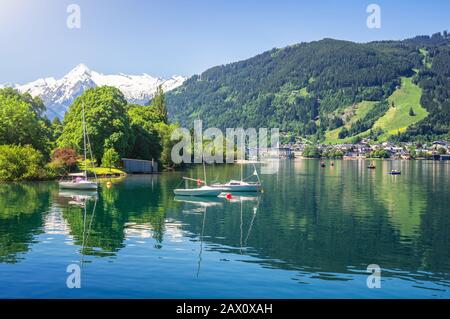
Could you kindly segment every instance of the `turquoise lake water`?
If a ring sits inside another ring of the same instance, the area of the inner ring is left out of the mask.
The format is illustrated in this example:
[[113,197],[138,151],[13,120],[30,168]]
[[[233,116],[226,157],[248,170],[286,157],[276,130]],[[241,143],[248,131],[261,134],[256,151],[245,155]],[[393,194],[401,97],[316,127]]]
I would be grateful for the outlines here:
[[[179,198],[173,196],[173,189],[180,185],[181,176],[203,176],[202,166],[185,171],[149,176],[133,176],[114,181],[109,190],[103,182],[99,194],[60,192],[56,182],[0,184],[0,298],[307,298],[450,298],[450,163],[426,161],[378,161],[376,170],[367,170],[365,161],[335,161],[335,167],[321,168],[317,160],[280,161],[277,174],[262,175],[264,192],[260,194],[233,194],[233,198]],[[209,181],[222,181],[239,177],[240,168],[234,164],[206,168]],[[369,274],[366,269],[371,263],[381,266],[381,288],[368,289],[367,282]],[[79,265],[81,272],[81,288],[68,289],[68,265]],[[392,168],[400,169],[403,175],[393,176],[386,174]],[[251,175],[253,166],[245,166],[245,175]]]

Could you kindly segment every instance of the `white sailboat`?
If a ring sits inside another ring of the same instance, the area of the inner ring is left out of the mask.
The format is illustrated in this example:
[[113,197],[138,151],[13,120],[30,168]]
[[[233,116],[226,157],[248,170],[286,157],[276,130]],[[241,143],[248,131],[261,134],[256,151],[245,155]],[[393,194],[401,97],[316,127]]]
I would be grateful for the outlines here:
[[[84,103],[82,106],[82,115],[83,135],[84,157],[84,164],[85,168],[84,172],[80,173],[75,173],[67,175],[72,178],[69,180],[61,180],[59,183],[59,187],[63,189],[86,190],[98,190],[98,185],[97,181],[89,181],[87,173],[87,143],[88,141],[91,160],[93,160],[90,145],[89,137],[87,133],[85,120]],[[98,179],[94,171],[95,179]]]
[[204,177],[204,181],[192,179],[193,178],[183,177],[183,179],[188,180],[197,181],[197,183],[201,183],[205,185],[202,186],[197,188],[180,188],[174,189],[174,191],[175,195],[180,196],[212,196],[216,197],[225,190],[223,188],[208,186],[206,180],[206,172],[205,165],[203,162]]
[[217,197],[224,190],[213,187],[205,185],[198,188],[179,189],[175,189],[174,191],[175,195],[180,196],[213,196]]
[[239,164],[241,165],[241,179],[239,180],[230,180],[229,182],[221,184],[222,183],[217,183],[210,185],[214,188],[220,188],[224,190],[224,191],[235,192],[257,192],[261,190],[261,183],[255,165],[254,167],[254,171],[252,175],[257,177],[258,182],[246,182],[243,178],[243,164]]

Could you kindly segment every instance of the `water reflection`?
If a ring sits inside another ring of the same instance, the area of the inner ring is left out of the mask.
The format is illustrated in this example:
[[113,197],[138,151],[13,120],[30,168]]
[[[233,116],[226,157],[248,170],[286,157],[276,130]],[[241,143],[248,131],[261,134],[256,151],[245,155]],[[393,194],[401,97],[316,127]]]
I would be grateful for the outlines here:
[[[427,162],[401,162],[381,161],[376,163],[376,170],[368,170],[365,161],[335,161],[335,166],[322,169],[315,160],[281,162],[279,174],[264,176],[264,194],[241,194],[228,198],[199,198],[173,197],[173,191],[182,173],[170,173],[154,176],[129,177],[115,182],[112,188],[102,187],[98,193],[87,193],[60,191],[55,183],[0,184],[0,265],[17,263],[27,257],[33,245],[41,241],[40,234],[64,235],[66,241],[77,247],[84,263],[88,261],[94,264],[109,258],[125,262],[136,254],[160,259],[160,264],[169,266],[167,275],[182,270],[184,262],[196,261],[195,277],[201,280],[204,271],[208,272],[214,263],[211,258],[226,261],[234,258],[244,265],[254,263],[266,270],[269,278],[273,269],[297,272],[294,280],[301,282],[316,279],[327,281],[351,280],[355,274],[364,274],[365,266],[375,263],[381,265],[385,276],[412,280],[415,286],[427,287],[426,281],[437,283],[445,290],[450,286],[450,227],[448,179],[450,175],[449,165]],[[226,165],[222,167],[210,167],[209,175],[220,181],[239,173],[237,168]],[[402,171],[402,176],[391,176],[386,173],[394,166]],[[134,260],[136,270],[147,266],[138,260]],[[183,258],[178,265],[168,261]],[[189,253],[181,254],[180,249],[188,249]],[[195,168],[189,174],[195,176]],[[186,242],[194,245],[186,248]]]
[[27,252],[34,239],[34,236],[41,233],[44,222],[45,215],[50,206],[50,192],[53,187],[48,184],[42,185],[41,183],[19,184],[14,183],[8,184],[4,184],[0,183],[0,262],[12,263],[16,263],[22,258],[20,254]]

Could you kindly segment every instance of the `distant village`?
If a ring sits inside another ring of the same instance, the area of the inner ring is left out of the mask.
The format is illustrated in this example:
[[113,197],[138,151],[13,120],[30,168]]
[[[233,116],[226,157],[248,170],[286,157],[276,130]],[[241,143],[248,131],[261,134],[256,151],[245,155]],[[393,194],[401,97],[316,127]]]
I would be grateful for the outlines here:
[[[313,144],[306,142],[299,142],[283,144],[276,148],[268,149],[263,152],[264,155],[269,157],[290,158],[335,158],[350,159],[373,158],[398,159],[410,160],[415,159],[442,160],[450,160],[450,145],[448,141],[436,141],[426,144],[408,143],[396,144],[389,142],[385,142],[378,144],[369,144],[368,140],[363,140],[355,144],[339,144],[335,145]],[[257,149],[247,149],[247,159],[256,159]]]

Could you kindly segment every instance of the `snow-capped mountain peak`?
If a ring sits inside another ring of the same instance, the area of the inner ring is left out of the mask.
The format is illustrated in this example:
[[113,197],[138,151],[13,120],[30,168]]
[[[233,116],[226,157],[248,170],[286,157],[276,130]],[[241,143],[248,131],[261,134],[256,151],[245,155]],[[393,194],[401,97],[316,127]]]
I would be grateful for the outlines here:
[[90,77],[91,75],[91,71],[86,65],[81,63],[82,64],[79,64],[63,77],[69,79],[77,78]]
[[177,75],[173,76],[169,79],[154,77],[145,73],[138,75],[127,75],[122,73],[114,75],[105,75],[89,69],[85,64],[79,64],[59,80],[52,77],[42,78],[23,85],[13,85],[22,93],[27,92],[34,96],[39,96],[43,101],[47,108],[47,114],[50,119],[57,117],[62,118],[68,108],[75,98],[83,93],[87,89],[93,87],[106,85],[115,87],[121,90],[127,100],[132,103],[141,104],[147,103],[153,96],[158,86],[162,85],[164,91],[169,91],[181,85],[187,78]]

